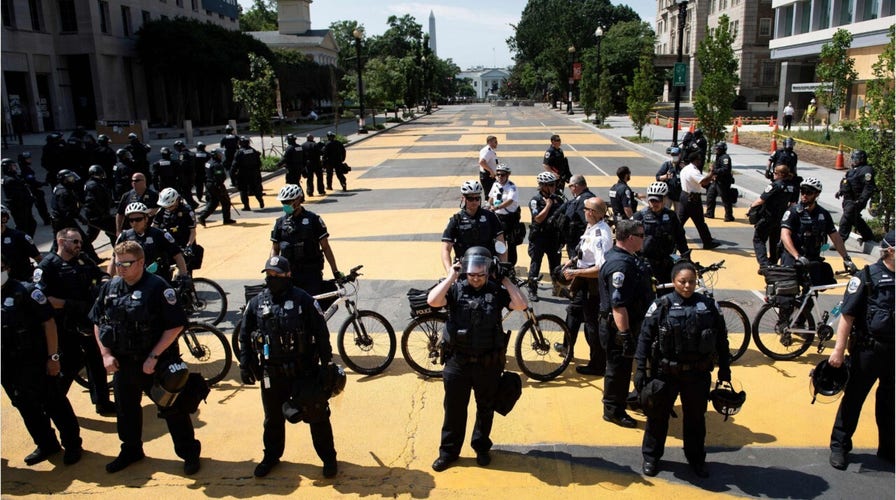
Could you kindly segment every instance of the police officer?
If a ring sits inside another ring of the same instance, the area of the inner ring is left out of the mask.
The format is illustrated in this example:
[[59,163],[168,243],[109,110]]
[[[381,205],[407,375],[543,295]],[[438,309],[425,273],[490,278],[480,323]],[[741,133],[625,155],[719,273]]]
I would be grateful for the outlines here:
[[259,152],[251,147],[249,138],[242,135],[239,139],[239,149],[234,156],[231,168],[231,178],[236,180],[244,210],[250,211],[249,200],[249,195],[254,195],[259,204],[260,208],[264,209],[264,203],[261,182],[261,156]]
[[830,450],[830,464],[837,469],[846,469],[848,462],[848,455],[852,448],[852,437],[856,429],[863,404],[871,388],[877,382],[875,419],[878,429],[878,457],[890,463],[894,461],[894,382],[894,346],[896,342],[894,338],[894,246],[896,242],[896,235],[891,229],[881,242],[880,259],[851,278],[843,298],[842,317],[837,330],[835,347],[828,360],[831,366],[840,367],[845,361],[844,354],[848,344],[851,357],[848,365],[849,377],[831,434]]
[[118,203],[118,207],[116,217],[116,224],[119,233],[123,230],[127,229],[131,227],[126,217],[126,209],[133,203],[141,203],[150,208],[150,216],[154,215],[157,210],[157,205],[159,196],[158,192],[149,187],[147,178],[143,173],[135,172],[131,178],[132,189],[123,194]]
[[510,167],[503,163],[496,166],[496,181],[488,195],[487,208],[497,216],[502,225],[505,241],[507,245],[507,261],[515,267],[517,260],[517,251],[516,246],[523,242],[514,240],[521,215],[518,190],[516,184],[510,180],[511,171]]
[[843,211],[839,229],[840,238],[844,241],[848,239],[854,226],[861,235],[860,244],[864,241],[875,241],[874,235],[861,213],[875,191],[874,168],[867,163],[867,153],[862,150],[854,150],[851,155],[851,167],[842,180],[836,198],[842,198],[842,207]]
[[616,174],[618,179],[617,183],[612,186],[609,191],[610,203],[615,221],[626,219],[631,219],[633,215],[637,212],[637,200],[642,197],[627,185],[631,178],[631,172],[629,167],[625,166],[621,166],[617,170]]
[[193,167],[195,172],[194,181],[194,186],[196,190],[196,196],[198,200],[204,199],[206,180],[206,165],[211,155],[206,151],[206,147],[205,143],[198,141],[196,144],[196,151],[194,155]]
[[[469,248],[476,246],[493,248],[496,241],[506,242],[501,222],[493,212],[481,208],[483,188],[481,184],[474,180],[467,180],[461,185],[462,205],[461,210],[452,216],[442,234],[441,260],[447,273],[453,268],[451,253],[453,248],[455,259],[460,259]],[[500,255],[500,259],[506,263],[506,252]]]
[[167,232],[173,237],[176,245],[181,248],[188,265],[188,270],[193,271],[190,262],[195,250],[196,234],[196,217],[193,210],[173,188],[167,188],[160,193],[158,204],[161,208],[153,219],[153,226]]
[[291,133],[286,136],[288,145],[281,159],[276,166],[280,168],[286,167],[286,174],[285,179],[287,184],[300,184],[305,168],[305,161],[302,147],[297,142],[297,137]]
[[65,392],[60,387],[60,354],[52,307],[43,293],[32,284],[26,284],[10,277],[6,257],[4,253],[0,270],[0,294],[2,298],[2,336],[3,342],[0,380],[10,402],[19,411],[28,432],[36,446],[35,450],[24,458],[25,463],[30,466],[44,461],[60,450],[60,444],[51,425],[51,419],[58,429],[65,452],[62,463],[69,465],[78,462],[82,455],[82,443],[79,423]]
[[4,203],[10,211],[18,229],[33,237],[37,227],[37,223],[33,215],[34,200],[26,182],[20,171],[19,167],[15,160],[9,158],[5,158],[0,161],[2,168],[2,183]]
[[[783,216],[781,226],[781,243],[784,250],[781,254],[781,264],[790,267],[797,265],[807,266],[812,262],[821,262],[821,248],[827,236],[843,259],[844,268],[853,273],[856,269],[835,227],[831,215],[827,210],[816,203],[823,188],[821,181],[812,177],[804,179],[800,187],[800,203],[789,208]],[[813,285],[830,284],[833,279],[832,272],[823,272],[820,266],[808,266]],[[824,266],[829,270],[831,266]]]
[[193,198],[192,191],[193,187],[196,183],[196,170],[195,163],[196,157],[186,146],[182,140],[177,140],[173,145],[175,155],[174,160],[179,163],[180,167],[179,174],[179,186],[175,188],[187,204],[195,210],[198,206],[198,202]]
[[87,234],[88,242],[93,243],[101,232],[105,233],[112,245],[115,241],[116,235],[114,203],[112,192],[107,183],[104,168],[100,165],[93,165],[88,169],[89,178],[84,187],[84,201],[82,212],[88,227]]
[[116,151],[117,163],[113,166],[112,183],[113,195],[116,200],[120,200],[123,195],[131,189],[131,182],[132,176],[135,172],[133,158],[129,150],[123,148]]
[[208,217],[221,205],[223,220],[223,224],[235,224],[236,222],[231,215],[231,205],[230,198],[225,183],[227,175],[227,171],[223,163],[225,152],[223,149],[219,148],[213,152],[211,157],[205,165],[206,174],[205,177],[205,183],[207,203],[205,209],[198,217],[198,222],[205,227]]
[[767,267],[777,262],[778,258],[778,245],[780,241],[781,223],[782,218],[789,205],[792,187],[788,182],[790,175],[789,167],[783,163],[774,167],[774,180],[751,205],[750,209],[757,213],[758,221],[754,223],[753,245],[756,259],[760,267],[760,274]]
[[347,191],[347,183],[343,166],[346,156],[346,151],[344,146],[341,142],[337,140],[335,132],[331,131],[327,133],[328,142],[322,148],[322,154],[323,164],[326,171],[327,190],[333,190],[332,184],[334,173],[340,182],[343,191]]
[[644,315],[654,297],[649,264],[635,254],[642,249],[645,233],[641,221],[621,220],[616,225],[616,244],[608,253],[599,273],[599,289],[600,293],[599,326],[600,343],[606,352],[607,358],[603,397],[603,420],[627,428],[635,428],[636,422],[625,412],[637,339]]
[[87,315],[97,295],[101,285],[108,277],[89,257],[82,255],[81,248],[83,243],[77,230],[65,227],[56,234],[57,249],[55,253],[48,253],[34,272],[33,279],[47,298],[54,309],[59,348],[63,355],[61,388],[67,392],[76,374],[82,366],[86,367],[91,399],[99,415],[115,414],[115,407],[110,401],[106,374],[99,351],[92,334],[93,326],[87,319]]
[[104,134],[100,134],[97,138],[97,146],[91,151],[90,158],[90,165],[98,164],[103,168],[106,181],[110,182],[113,176],[113,171],[114,167],[117,162],[117,156],[116,151],[109,146],[110,142],[110,138]]
[[158,191],[168,187],[179,188],[180,180],[180,173],[181,167],[180,162],[173,158],[170,150],[166,147],[162,147],[160,151],[161,158],[151,164],[150,169],[154,187]]
[[664,203],[665,208],[673,208],[676,212],[680,211],[680,205],[679,201],[682,188],[681,186],[680,171],[684,166],[681,161],[681,148],[673,146],[666,149],[671,158],[665,161],[660,167],[655,176],[655,180],[667,183],[668,191]]
[[486,193],[490,192],[492,186],[495,181],[496,168],[499,163],[496,152],[498,145],[498,141],[495,136],[489,135],[486,139],[486,145],[480,150],[478,163],[479,167],[479,175],[480,183]]
[[10,212],[3,204],[0,208],[0,221],[2,221],[2,232],[0,236],[2,240],[2,253],[8,265],[10,276],[19,281],[27,282],[31,280],[33,272],[33,267],[31,261],[40,262],[42,257],[32,238],[23,232],[8,226]]
[[565,244],[567,252],[567,256],[571,258],[576,255],[576,248],[584,231],[587,226],[587,222],[584,212],[584,201],[595,196],[589,189],[587,185],[586,180],[581,174],[576,174],[571,177],[568,186],[573,197],[568,200],[561,206],[561,210],[567,223],[560,229],[561,235],[561,241]]
[[559,178],[559,186],[562,190],[562,186],[572,178],[572,175],[569,166],[568,160],[565,156],[561,147],[562,143],[560,136],[555,134],[550,137],[551,144],[544,154],[543,167],[545,171],[554,173]]
[[261,382],[261,396],[265,416],[263,437],[264,455],[253,473],[257,477],[266,477],[279,462],[285,447],[285,409],[290,408],[300,410],[302,419],[309,424],[314,448],[323,463],[323,476],[329,478],[337,475],[337,461],[329,407],[324,396],[316,399],[307,395],[322,391],[319,383],[321,372],[332,363],[332,352],[327,325],[317,301],[302,289],[293,285],[290,262],[282,256],[271,256],[264,267],[266,287],[260,294],[250,300],[246,307],[240,337],[240,370],[242,383],[253,386],[257,380]]
[[711,171],[712,175],[712,181],[707,190],[706,212],[703,217],[713,219],[714,215],[716,203],[716,198],[720,196],[725,211],[724,222],[730,222],[734,221],[733,212],[733,206],[732,185],[734,181],[732,170],[731,158],[727,153],[727,144],[724,142],[718,142],[715,146],[715,151],[716,157]]
[[476,453],[477,464],[484,467],[491,462],[490,450],[493,444],[490,437],[494,414],[493,404],[505,363],[507,339],[502,329],[502,309],[522,310],[528,307],[520,289],[505,275],[503,265],[498,268],[499,282],[490,279],[493,257],[487,248],[475,246],[466,250],[460,263],[451,266],[447,278],[434,287],[428,294],[427,301],[431,307],[448,307],[448,318],[445,325],[446,343],[446,361],[443,373],[445,415],[442,428],[439,455],[432,465],[433,471],[442,472],[458,459],[463,444],[467,419],[467,410],[471,389],[474,394],[477,408],[471,444]]
[[48,183],[38,181],[36,173],[32,167],[32,155],[30,151],[24,151],[18,155],[17,160],[21,175],[24,179],[30,193],[31,193],[35,206],[43,221],[44,225],[51,225],[51,220],[45,198],[45,194],[41,188]]
[[703,188],[708,185],[711,180],[712,174],[704,175],[702,171],[704,159],[700,152],[691,152],[688,157],[688,163],[682,170],[680,175],[682,184],[681,202],[682,210],[677,213],[682,226],[686,223],[688,219],[692,219],[702,241],[704,249],[709,250],[719,247],[720,243],[714,240],[704,219],[702,200]]
[[[177,244],[174,238],[169,232],[150,226],[149,220],[152,213],[147,206],[139,202],[135,202],[128,206],[125,213],[131,228],[121,232],[116,241],[116,246],[125,241],[136,241],[142,246],[144,255],[143,260],[149,273],[162,277],[166,282],[171,283],[172,279],[171,262],[177,265],[179,279],[188,279],[189,275],[181,248]],[[108,270],[109,274],[114,276],[119,268],[114,262],[110,262]]]
[[[101,351],[106,370],[113,375],[113,384],[116,397],[118,436],[122,443],[119,455],[105,466],[107,473],[115,473],[144,458],[142,435],[142,394],[151,392],[157,372],[179,361],[180,357],[177,339],[187,322],[184,312],[177,302],[176,292],[164,280],[144,270],[145,265],[143,248],[136,241],[123,241],[114,247],[114,264],[118,269],[118,275],[104,284],[89,316],[94,323],[95,337]],[[188,475],[199,472],[201,443],[195,438],[193,426],[189,413],[175,406],[158,413],[165,420],[174,445],[175,453],[184,460],[184,473]]]
[[314,134],[308,134],[305,142],[301,145],[305,162],[305,173],[307,178],[306,185],[306,190],[309,196],[314,196],[314,180],[317,180],[318,195],[325,195],[323,175],[323,169],[321,162],[322,144],[314,141]]
[[[81,195],[76,191],[80,178],[77,174],[66,168],[58,172],[59,183],[54,187],[51,203],[52,227],[55,234],[62,229],[73,228],[78,231],[82,242],[82,250],[93,262],[105,262],[106,259],[100,259],[79,222],[87,222],[81,212],[82,202]],[[52,252],[56,251],[57,242],[54,240],[50,250]]]
[[697,152],[705,159],[708,148],[708,142],[702,130],[698,128],[695,131],[691,139],[688,144],[687,149],[689,153]]
[[313,295],[321,293],[323,281],[323,266],[325,258],[335,278],[339,279],[344,276],[339,272],[332,249],[329,244],[329,234],[322,218],[303,207],[304,193],[299,185],[287,184],[278,192],[278,199],[281,203],[285,214],[277,219],[271,234],[272,247],[270,256],[284,256],[291,265],[291,275],[294,285]]
[[677,250],[682,257],[690,254],[684,230],[676,214],[664,206],[664,199],[668,191],[668,186],[662,182],[655,182],[648,186],[647,193],[648,207],[634,214],[633,219],[643,223],[645,236],[641,253],[650,265],[653,276],[658,284],[664,284],[670,282],[671,270],[674,262],[671,256]]
[[[234,133],[234,128],[229,124],[225,126],[225,135],[221,140],[219,145],[224,151],[223,164],[226,171],[230,174],[234,157],[239,147],[239,138]],[[231,178],[231,185],[234,186],[236,181],[232,175]]]
[[798,154],[794,151],[795,141],[791,136],[784,139],[782,148],[778,149],[769,156],[766,172],[766,176],[769,180],[774,181],[774,169],[776,165],[783,164],[787,165],[792,175],[796,176],[796,172],[798,161]]
[[62,135],[57,132],[46,135],[46,142],[42,149],[41,164],[46,172],[45,182],[50,185],[54,185],[58,182],[57,175],[60,170],[66,167],[67,163],[66,145]]
[[136,134],[132,132],[128,136],[129,143],[124,148],[129,151],[133,159],[135,172],[140,172],[150,178],[148,155],[151,149],[150,145],[142,143]]
[[676,398],[680,395],[682,401],[684,454],[695,474],[702,478],[708,477],[705,460],[705,415],[710,389],[712,369],[717,362],[719,381],[731,381],[730,362],[726,324],[715,301],[695,291],[697,280],[696,266],[687,261],[681,261],[672,268],[673,292],[654,301],[647,313],[641,328],[636,357],[635,387],[639,391],[643,390],[649,379],[657,379],[666,384],[652,411],[648,412],[642,447],[643,462],[642,471],[646,476],[655,476],[658,471],[658,462],[663,455],[669,419]]
[[551,172],[542,172],[537,175],[538,193],[529,201],[529,209],[532,217],[529,231],[528,246],[528,254],[530,258],[528,299],[532,302],[538,302],[538,285],[537,281],[540,274],[543,257],[547,257],[549,271],[560,265],[560,243],[559,234],[555,226],[548,221],[559,210],[563,199],[556,193],[558,177]]

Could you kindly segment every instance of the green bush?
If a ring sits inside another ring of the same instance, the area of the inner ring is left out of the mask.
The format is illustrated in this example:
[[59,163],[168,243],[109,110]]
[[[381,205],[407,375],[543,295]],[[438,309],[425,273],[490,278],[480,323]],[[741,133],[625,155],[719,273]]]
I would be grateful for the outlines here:
[[268,155],[262,159],[262,166],[261,170],[264,172],[272,172],[278,170],[277,164],[280,159],[274,155]]
[[379,123],[375,125],[375,129],[378,130],[383,130],[386,128],[384,124],[380,123]]
[[356,117],[356,115],[353,111],[349,110],[345,109],[347,110],[343,110],[341,115],[342,117],[347,119]]
[[394,117],[394,116],[387,119],[387,123],[403,123],[404,120],[400,119],[402,118]]

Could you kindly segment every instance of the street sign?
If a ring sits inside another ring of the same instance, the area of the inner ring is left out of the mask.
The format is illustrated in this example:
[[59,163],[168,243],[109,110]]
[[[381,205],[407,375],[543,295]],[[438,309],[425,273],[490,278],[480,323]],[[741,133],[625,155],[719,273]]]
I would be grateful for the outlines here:
[[678,62],[674,64],[673,77],[673,86],[678,87],[687,87],[687,64],[682,62]]

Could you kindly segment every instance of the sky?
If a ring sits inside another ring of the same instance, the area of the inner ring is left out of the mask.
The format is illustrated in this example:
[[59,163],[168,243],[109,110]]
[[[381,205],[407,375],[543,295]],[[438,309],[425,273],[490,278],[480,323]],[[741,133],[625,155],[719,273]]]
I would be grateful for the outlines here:
[[[332,22],[344,20],[356,20],[362,24],[369,35],[381,35],[387,28],[387,20],[390,15],[402,16],[409,13],[428,33],[430,11],[436,16],[436,52],[440,59],[452,59],[462,70],[475,66],[492,67],[508,67],[514,62],[505,40],[514,34],[510,24],[518,24],[527,0],[501,0],[484,3],[480,0],[446,0],[426,2],[415,2],[380,0],[314,0],[310,6],[312,29],[326,29]],[[656,0],[630,0],[627,4],[645,21],[653,25],[657,6]],[[251,8],[253,0],[238,0],[245,10]],[[622,2],[611,0],[616,5]]]

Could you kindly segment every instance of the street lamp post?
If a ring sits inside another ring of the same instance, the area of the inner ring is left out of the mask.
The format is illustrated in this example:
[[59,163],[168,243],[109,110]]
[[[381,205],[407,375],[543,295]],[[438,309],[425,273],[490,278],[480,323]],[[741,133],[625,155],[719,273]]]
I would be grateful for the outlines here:
[[366,134],[367,132],[365,125],[364,95],[362,75],[361,43],[364,33],[362,28],[357,28],[352,32],[355,39],[355,44],[357,64],[358,86],[359,112],[358,127],[358,134]]
[[600,85],[601,69],[601,54],[600,50],[602,37],[604,33],[602,27],[599,25],[595,31],[596,42],[597,40],[596,49],[596,90],[594,94],[597,98],[595,113],[595,119],[594,124],[599,125],[601,121],[600,112],[600,104],[599,106],[601,91]]
[[[677,58],[677,63],[683,63],[683,45],[684,31],[687,15],[687,10],[688,0],[675,0],[679,7],[678,18],[678,35]],[[673,146],[677,145],[678,139],[681,93],[682,86],[678,85],[675,90],[674,113],[673,121],[672,144]],[[674,78],[673,83],[674,86]]]
[[568,90],[567,115],[573,115],[572,104],[573,97],[574,75],[574,69],[575,47],[571,45],[568,49],[569,57],[569,61],[570,73],[568,81]]

